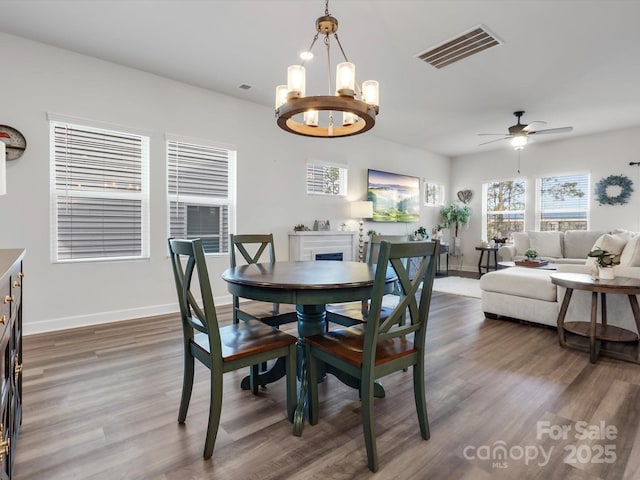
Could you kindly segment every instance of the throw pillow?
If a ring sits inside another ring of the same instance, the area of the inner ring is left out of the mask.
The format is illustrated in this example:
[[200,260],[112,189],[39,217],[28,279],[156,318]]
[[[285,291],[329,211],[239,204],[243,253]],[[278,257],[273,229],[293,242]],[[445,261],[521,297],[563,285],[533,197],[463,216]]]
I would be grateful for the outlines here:
[[[600,236],[591,249],[593,250],[597,248],[616,254],[620,254],[625,247],[629,239],[629,235],[626,233],[620,233],[616,234],[604,234]],[[592,265],[598,263],[595,257],[587,257],[586,265]]]
[[628,267],[640,267],[640,235],[635,235],[629,240],[622,251],[620,259],[620,265]]
[[540,231],[542,232],[535,231],[537,232],[529,232],[529,237],[530,247],[538,252],[538,255],[542,257],[551,257],[558,258],[562,257],[562,233],[558,232]]
[[514,232],[512,235],[515,249],[518,255],[523,255],[525,251],[530,248],[529,238],[528,233],[524,232]]

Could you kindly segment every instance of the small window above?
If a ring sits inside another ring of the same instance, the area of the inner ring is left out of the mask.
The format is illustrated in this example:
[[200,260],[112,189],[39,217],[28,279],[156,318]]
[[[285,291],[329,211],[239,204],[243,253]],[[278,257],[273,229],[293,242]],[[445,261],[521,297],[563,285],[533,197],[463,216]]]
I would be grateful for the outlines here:
[[445,188],[443,184],[432,182],[425,180],[424,183],[424,204],[428,206],[443,206],[445,199]]
[[343,166],[316,162],[307,162],[306,174],[307,194],[346,196],[347,192],[347,168]]

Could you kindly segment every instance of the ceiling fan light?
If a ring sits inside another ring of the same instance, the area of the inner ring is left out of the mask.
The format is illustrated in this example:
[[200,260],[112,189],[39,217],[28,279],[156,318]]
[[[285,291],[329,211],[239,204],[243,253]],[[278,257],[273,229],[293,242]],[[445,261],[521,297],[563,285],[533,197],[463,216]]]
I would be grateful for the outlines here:
[[527,146],[528,140],[526,135],[518,135],[513,137],[511,141],[511,145],[515,150],[519,150],[523,149],[526,144]]

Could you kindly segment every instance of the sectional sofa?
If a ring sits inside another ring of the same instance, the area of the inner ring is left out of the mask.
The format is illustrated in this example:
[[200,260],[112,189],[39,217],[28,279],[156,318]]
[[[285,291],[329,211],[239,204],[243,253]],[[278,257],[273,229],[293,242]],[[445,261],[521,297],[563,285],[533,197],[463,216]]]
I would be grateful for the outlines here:
[[[484,274],[479,282],[482,292],[482,307],[487,318],[499,318],[504,317],[552,326],[556,326],[558,313],[565,293],[565,289],[552,284],[549,276],[555,271],[537,268],[513,267]],[[557,264],[557,272],[591,272],[593,259],[587,257],[587,253],[596,246],[611,250],[620,249],[622,263],[614,268],[616,275],[640,279],[640,233],[617,231],[611,233],[570,231],[563,234],[556,232],[528,232],[526,240],[521,237],[517,242],[514,234],[514,245],[502,247],[499,251],[503,259],[516,260],[528,248],[535,248],[541,256]],[[607,295],[607,311],[609,323],[635,331],[637,330],[628,299],[625,295]],[[584,321],[590,319],[591,303],[591,292],[574,290],[565,321]]]

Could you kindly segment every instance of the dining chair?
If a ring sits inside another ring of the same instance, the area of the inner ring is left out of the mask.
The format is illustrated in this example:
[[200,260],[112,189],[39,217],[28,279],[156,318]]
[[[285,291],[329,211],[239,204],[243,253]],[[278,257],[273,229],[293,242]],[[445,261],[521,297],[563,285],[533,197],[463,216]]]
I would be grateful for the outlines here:
[[[343,326],[349,326],[364,323],[368,317],[369,307],[369,300],[343,303],[337,304],[330,304],[326,306],[327,320]],[[396,242],[406,242],[410,241],[410,235],[371,235],[367,251],[367,263],[373,265],[377,262],[381,241]],[[383,305],[380,315],[384,319],[393,310],[393,306]],[[393,290],[389,295],[400,296],[400,291],[396,283]]]
[[[384,241],[380,245],[369,315],[369,320],[380,317],[388,264],[393,268],[403,295],[398,304],[386,318],[303,338],[306,354],[309,421],[312,425],[319,423],[318,383],[312,381],[317,375],[319,361],[333,368],[326,371],[337,370],[357,378],[360,383],[361,413],[369,469],[375,472],[379,466],[375,435],[374,398],[374,380],[409,367],[413,367],[413,388],[418,421],[422,438],[428,440],[430,436],[426,403],[424,369],[426,332],[439,242],[419,242],[391,243]],[[416,273],[410,276],[407,260],[415,259]],[[398,323],[405,312],[408,312],[406,323]]]
[[[235,267],[241,264],[268,263],[272,264],[276,262],[273,234],[244,234],[240,235],[230,234],[230,267]],[[271,326],[277,326],[298,321],[295,306],[253,301],[240,307],[241,298],[233,295],[233,323],[237,323],[241,320],[259,320]]]
[[[211,458],[220,421],[223,396],[223,373],[250,366],[255,369],[259,363],[284,357],[286,361],[286,406],[288,419],[292,422],[296,404],[296,347],[297,338],[255,320],[219,327],[203,247],[200,239],[186,240],[170,238],[168,242],[180,309],[183,331],[184,359],[183,386],[178,418],[180,425],[185,422],[194,382],[194,358],[198,360],[210,370],[210,396],[209,417],[204,450],[204,459]],[[257,392],[257,386],[252,385],[252,391]],[[194,283],[198,283],[198,288],[192,289]]]

